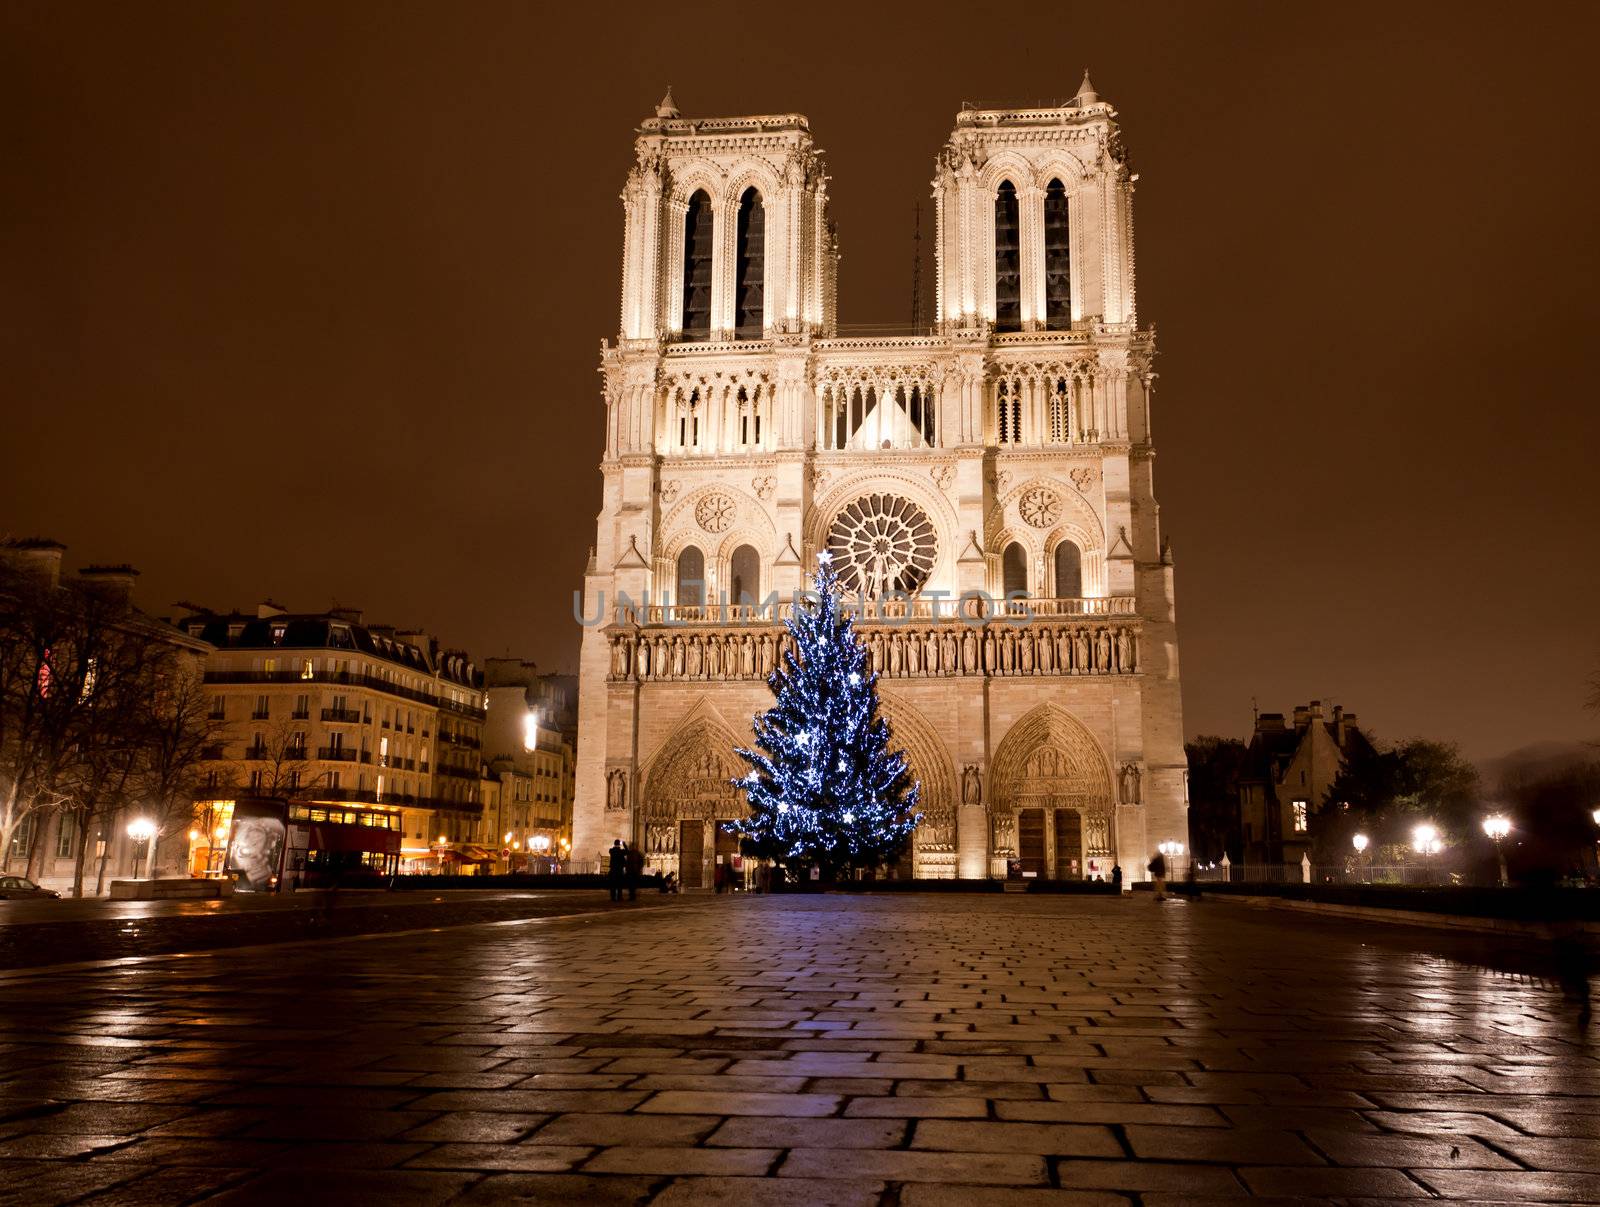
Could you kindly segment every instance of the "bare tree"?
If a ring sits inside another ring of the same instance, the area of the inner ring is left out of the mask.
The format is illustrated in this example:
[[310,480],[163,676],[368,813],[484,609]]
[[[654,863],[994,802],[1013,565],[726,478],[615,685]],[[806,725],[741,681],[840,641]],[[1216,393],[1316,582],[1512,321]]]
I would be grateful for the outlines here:
[[159,841],[170,833],[186,831],[193,822],[194,806],[201,786],[202,765],[211,749],[220,743],[225,725],[212,715],[200,666],[170,647],[159,654],[146,722],[140,777],[140,793],[157,828],[148,852],[149,866],[154,870]]
[[261,746],[251,748],[248,753],[253,765],[250,771],[259,773],[252,782],[249,771],[236,784],[237,789],[262,795],[287,798],[297,792],[322,786],[326,778],[325,773],[313,772],[312,753],[305,744],[305,732],[292,721],[280,720],[261,736]]

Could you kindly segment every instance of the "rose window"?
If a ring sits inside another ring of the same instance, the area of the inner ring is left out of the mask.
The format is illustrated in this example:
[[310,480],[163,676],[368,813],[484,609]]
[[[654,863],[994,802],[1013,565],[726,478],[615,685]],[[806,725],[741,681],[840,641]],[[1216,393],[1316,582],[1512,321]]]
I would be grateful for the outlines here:
[[872,494],[853,501],[838,514],[830,528],[827,544],[842,586],[850,593],[878,597],[894,592],[917,594],[932,572],[937,546],[933,523],[919,507],[902,498],[885,494]]
[[1039,528],[1049,527],[1059,519],[1061,512],[1060,498],[1053,492],[1040,488],[1035,488],[1025,493],[1021,499],[1019,509],[1024,520],[1032,526]]
[[711,494],[700,499],[695,508],[696,520],[705,531],[712,533],[720,533],[726,531],[732,524],[736,509],[733,499],[724,494]]

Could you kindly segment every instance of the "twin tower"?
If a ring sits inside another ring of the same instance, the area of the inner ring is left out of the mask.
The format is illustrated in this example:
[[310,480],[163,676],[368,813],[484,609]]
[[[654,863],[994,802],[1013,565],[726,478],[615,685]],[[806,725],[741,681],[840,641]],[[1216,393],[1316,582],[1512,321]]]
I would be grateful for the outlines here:
[[883,708],[923,787],[923,820],[903,875],[1107,877],[1116,862],[1135,880],[1160,842],[1186,841],[1186,807],[1171,560],[1160,532],[1151,476],[1152,334],[1136,324],[1130,173],[1114,110],[1085,82],[1073,100],[1052,109],[963,109],[935,164],[936,320],[924,333],[841,338],[837,334],[838,237],[828,216],[828,180],[804,116],[684,118],[668,96],[640,128],[625,190],[620,338],[601,352],[607,414],[603,504],[585,582],[574,859],[595,861],[616,837],[642,846],[649,863],[695,888],[738,851],[723,825],[744,811],[729,781],[745,769],[732,750],[750,740],[750,717],[772,701],[764,680],[782,653],[781,614],[824,549],[861,602],[860,632],[880,673]]

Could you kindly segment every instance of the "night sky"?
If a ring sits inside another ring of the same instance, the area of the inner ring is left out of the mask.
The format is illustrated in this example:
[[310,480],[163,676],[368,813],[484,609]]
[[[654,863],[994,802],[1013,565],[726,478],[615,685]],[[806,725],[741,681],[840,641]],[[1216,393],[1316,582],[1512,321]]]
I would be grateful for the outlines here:
[[1157,488],[1175,554],[1187,732],[1246,733],[1252,705],[1280,712],[1314,697],[1346,705],[1381,735],[1449,738],[1480,759],[1535,741],[1594,736],[1600,720],[1581,708],[1600,645],[1592,346],[1596,324],[1593,5],[1073,5],[908,7],[538,5],[7,3],[0,4],[0,376],[4,393],[0,535],[48,535],[69,544],[69,564],[130,561],[142,569],[141,602],[162,615],[175,600],[245,608],[268,596],[297,609],[360,605],[370,620],[426,627],[480,655],[511,653],[574,670],[578,630],[571,613],[599,503],[602,415],[596,351],[617,330],[622,188],[634,131],[670,82],[685,117],[803,111],[828,158],[841,245],[841,323],[909,321],[912,216],[961,101],[1000,107],[1069,98],[1086,66],[1121,118],[1135,171],[1140,319],[1158,326]]

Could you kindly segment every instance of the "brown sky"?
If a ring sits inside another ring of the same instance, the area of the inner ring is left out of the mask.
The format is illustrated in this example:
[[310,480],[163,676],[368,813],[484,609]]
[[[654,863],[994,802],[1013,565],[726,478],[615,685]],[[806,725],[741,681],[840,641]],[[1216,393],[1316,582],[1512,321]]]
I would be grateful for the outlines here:
[[803,111],[829,157],[842,244],[841,321],[907,321],[911,215],[960,102],[1020,104],[1071,96],[1085,63],[1121,115],[1135,169],[1141,319],[1159,325],[1158,491],[1175,548],[1188,732],[1245,732],[1253,696],[1274,711],[1314,697],[1343,702],[1383,735],[1454,738],[1473,756],[1600,731],[1580,705],[1599,650],[1595,408],[1587,361],[1596,323],[1593,6],[1044,4],[1002,7],[726,6],[471,4],[68,4],[0,2],[0,436],[0,533],[53,535],[74,561],[134,561],[152,611],[182,597],[219,606],[359,604],[372,619],[424,625],[480,653],[516,652],[558,669],[576,662],[571,605],[598,509],[602,430],[596,346],[616,333],[621,189],[634,129],[670,80],[686,115]]

